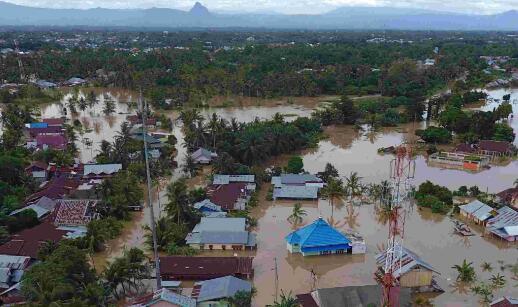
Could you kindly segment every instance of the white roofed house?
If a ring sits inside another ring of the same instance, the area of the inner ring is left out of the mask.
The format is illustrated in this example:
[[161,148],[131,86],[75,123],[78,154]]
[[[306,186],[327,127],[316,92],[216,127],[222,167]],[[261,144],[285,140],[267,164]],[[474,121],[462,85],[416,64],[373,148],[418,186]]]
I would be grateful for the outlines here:
[[249,191],[255,191],[256,189],[255,175],[232,175],[220,174],[216,174],[213,178],[213,185],[220,185],[234,183],[246,183],[246,189]]
[[325,186],[323,180],[312,174],[283,174],[280,176],[273,176],[271,182],[274,187],[273,194],[274,199],[282,198],[287,199],[318,199],[319,190]]
[[214,158],[218,157],[217,153],[213,152],[210,151],[204,148],[200,148],[192,153],[191,152],[191,157],[194,161],[195,163],[200,164],[210,164]]
[[193,248],[204,250],[236,250],[255,249],[257,243],[256,242],[256,235],[246,230],[246,218],[202,218],[200,222],[194,228],[186,237],[186,243]]
[[493,217],[496,213],[495,209],[477,200],[475,200],[465,205],[459,206],[461,216],[473,221],[478,224],[485,225],[488,220]]

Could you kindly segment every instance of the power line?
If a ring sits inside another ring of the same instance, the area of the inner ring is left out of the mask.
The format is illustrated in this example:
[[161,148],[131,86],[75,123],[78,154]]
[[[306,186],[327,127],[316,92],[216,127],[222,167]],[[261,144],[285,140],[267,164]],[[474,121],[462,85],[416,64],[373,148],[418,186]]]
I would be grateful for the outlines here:
[[142,92],[140,89],[140,103],[142,107],[142,127],[144,147],[145,163],[146,168],[147,184],[148,204],[150,211],[150,223],[152,233],[153,247],[155,262],[156,280],[157,290],[161,289],[160,265],[160,261],[158,251],[155,219],[154,210],[152,202],[151,190],[151,179],[150,172],[148,155],[147,136],[147,102],[142,99]]

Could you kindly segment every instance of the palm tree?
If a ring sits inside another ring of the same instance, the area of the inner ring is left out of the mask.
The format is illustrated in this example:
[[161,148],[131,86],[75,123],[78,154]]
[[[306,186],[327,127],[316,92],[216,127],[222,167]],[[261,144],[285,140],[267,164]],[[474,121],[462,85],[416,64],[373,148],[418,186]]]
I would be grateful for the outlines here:
[[273,305],[273,307],[295,307],[299,306],[299,305],[296,298],[292,296],[292,293],[290,292],[286,295],[283,290],[281,290],[280,301],[278,301],[276,300]]
[[493,269],[491,264],[488,262],[483,262],[481,265],[482,270],[485,271],[489,271],[489,272],[493,270],[491,269]]
[[361,181],[362,177],[359,177],[357,172],[351,172],[348,178],[347,176],[345,185],[349,194],[351,197],[351,199],[359,195],[360,194],[361,186]]
[[475,271],[473,267],[473,263],[471,262],[468,263],[466,259],[464,259],[461,265],[454,265],[452,268],[456,269],[458,273],[457,279],[458,281],[467,282],[471,282],[475,280],[476,279],[476,275]]
[[496,288],[501,288],[505,286],[506,282],[505,277],[499,273],[495,274],[497,275],[492,275],[490,279],[493,287]]
[[303,216],[307,216],[307,212],[303,209],[302,210],[302,205],[299,203],[295,203],[292,212],[292,214],[288,217],[288,221],[292,222],[294,224],[298,224],[302,222],[303,218]]
[[334,200],[338,198],[339,199],[345,196],[346,195],[345,190],[342,184],[342,181],[337,179],[331,178],[332,179],[328,180],[327,184],[322,190],[322,194],[329,199],[332,211],[332,216],[334,213]]
[[170,217],[176,219],[177,223],[180,224],[191,221],[185,221],[188,215],[189,209],[189,195],[187,192],[187,185],[184,178],[180,178],[180,179],[171,183],[167,188],[167,197],[169,201],[165,206],[167,212]]

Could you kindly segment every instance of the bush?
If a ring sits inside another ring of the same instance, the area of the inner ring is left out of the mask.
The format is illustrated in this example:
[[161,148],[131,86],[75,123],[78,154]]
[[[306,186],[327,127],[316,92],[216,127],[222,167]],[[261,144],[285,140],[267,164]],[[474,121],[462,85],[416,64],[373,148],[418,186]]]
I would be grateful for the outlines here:
[[430,143],[446,144],[450,142],[452,138],[452,136],[451,132],[444,128],[438,127],[428,127],[427,129],[423,130],[416,130],[416,135],[422,138],[425,142]]

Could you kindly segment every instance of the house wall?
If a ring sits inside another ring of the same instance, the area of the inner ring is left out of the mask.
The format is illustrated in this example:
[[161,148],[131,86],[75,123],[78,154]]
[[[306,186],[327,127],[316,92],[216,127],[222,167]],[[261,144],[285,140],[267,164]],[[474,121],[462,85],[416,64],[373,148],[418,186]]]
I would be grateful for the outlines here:
[[152,307],[182,307],[179,305],[164,301],[159,301],[154,303],[153,303],[148,306]]
[[191,247],[195,249],[207,250],[211,250],[210,246],[212,246],[212,250],[234,250],[234,248],[238,249],[239,250],[244,250],[246,245],[242,244],[190,244]]
[[291,253],[300,253],[300,246],[290,245],[292,244],[287,243],[287,248],[290,252]]
[[432,284],[432,271],[424,269],[417,269],[410,271],[400,277],[400,283],[402,287],[415,287],[428,286]]

